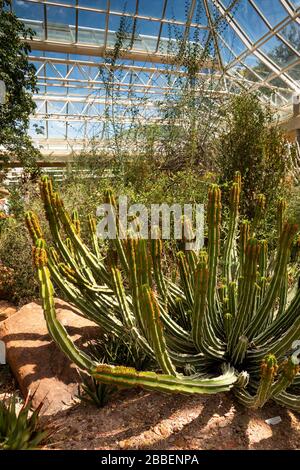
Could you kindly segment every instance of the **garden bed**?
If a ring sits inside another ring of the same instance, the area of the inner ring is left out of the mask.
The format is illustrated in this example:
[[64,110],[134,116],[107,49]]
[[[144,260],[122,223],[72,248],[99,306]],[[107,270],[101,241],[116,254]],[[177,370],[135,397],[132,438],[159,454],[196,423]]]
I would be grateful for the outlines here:
[[[42,417],[42,423],[58,429],[43,448],[48,449],[85,449],[89,450],[110,449],[151,449],[155,450],[208,449],[300,449],[300,414],[286,409],[272,403],[267,403],[262,410],[249,410],[236,403],[231,394],[206,395],[200,396],[168,395],[135,389],[118,392],[104,408],[98,409],[92,405],[74,401],[72,406],[60,412]],[[0,366],[0,400],[18,391],[18,386],[8,366]],[[279,415],[282,421],[275,425],[266,424],[265,420]]]
[[[133,389],[119,392],[108,405],[101,409],[96,409],[93,405],[76,404],[68,410],[47,418],[48,423],[61,427],[46,447],[50,449],[85,449],[89,450],[110,449],[151,449],[155,450],[208,449],[300,449],[300,415],[268,402],[262,410],[249,410],[236,403],[230,394],[221,394],[210,396],[202,396],[166,395]],[[282,420],[278,425],[268,425],[265,420],[279,415]]]

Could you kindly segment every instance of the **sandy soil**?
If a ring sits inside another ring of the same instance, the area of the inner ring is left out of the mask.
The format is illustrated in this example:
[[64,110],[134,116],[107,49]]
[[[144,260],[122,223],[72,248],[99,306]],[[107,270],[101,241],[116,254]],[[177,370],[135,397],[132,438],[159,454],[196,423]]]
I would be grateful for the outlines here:
[[[289,411],[272,403],[267,404],[262,410],[249,410],[236,403],[231,394],[222,394],[210,396],[198,396],[168,395],[132,389],[122,391],[112,397],[108,405],[101,409],[82,402],[76,403],[70,408],[55,415],[42,417],[42,424],[59,430],[50,438],[45,449],[143,449],[147,450],[216,449],[300,449],[300,414]],[[16,384],[7,366],[0,366],[0,399],[13,393],[16,389]],[[279,424],[271,426],[265,420],[279,415],[282,420]]]
[[[100,410],[89,404],[80,403],[68,410],[46,419],[52,424],[61,428],[46,447],[50,449],[151,449],[155,450],[204,449],[300,449],[300,413],[294,413],[272,403],[268,404],[261,410],[248,410],[233,401],[233,397],[229,394],[195,397],[179,395],[165,395],[131,389],[123,391],[117,394],[108,405]],[[270,426],[264,420],[280,415],[282,420],[279,424]]]

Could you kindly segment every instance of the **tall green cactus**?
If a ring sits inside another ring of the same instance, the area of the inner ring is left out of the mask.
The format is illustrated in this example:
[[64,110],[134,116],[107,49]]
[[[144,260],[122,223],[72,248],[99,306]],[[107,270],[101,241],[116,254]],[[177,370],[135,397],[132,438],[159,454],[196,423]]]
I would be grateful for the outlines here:
[[[47,247],[37,216],[31,212],[26,213],[26,222],[34,244],[33,256],[38,275],[45,317],[51,337],[74,363],[100,381],[121,386],[140,386],[151,390],[182,393],[215,393],[233,389],[238,400],[250,407],[261,407],[270,399],[290,408],[300,410],[299,370],[292,347],[293,342],[300,338],[300,289],[289,301],[287,277],[291,246],[299,228],[285,220],[285,202],[281,200],[278,207],[278,240],[275,259],[271,264],[268,260],[268,246],[265,240],[259,241],[255,237],[265,205],[265,198],[259,194],[257,212],[252,225],[247,221],[239,222],[239,205],[241,190],[241,178],[237,173],[230,192],[228,229],[223,241],[221,221],[221,189],[213,184],[209,190],[207,212],[208,234],[208,247],[197,252],[183,250],[178,253],[180,280],[178,285],[166,276],[163,269],[163,244],[157,228],[154,238],[148,243],[145,239],[124,237],[124,228],[112,241],[106,259],[102,255],[96,232],[96,219],[89,217],[91,250],[82,239],[78,213],[68,214],[59,195],[54,192],[51,181],[45,176],[41,181],[41,194],[54,245]],[[150,357],[157,362],[157,372],[143,372],[124,366],[100,364],[76,347],[56,316],[53,285],[58,286],[83,315],[117,337],[131,339]],[[118,208],[112,194],[108,192],[106,198],[117,212]],[[193,371],[192,375],[183,375],[188,370]]]

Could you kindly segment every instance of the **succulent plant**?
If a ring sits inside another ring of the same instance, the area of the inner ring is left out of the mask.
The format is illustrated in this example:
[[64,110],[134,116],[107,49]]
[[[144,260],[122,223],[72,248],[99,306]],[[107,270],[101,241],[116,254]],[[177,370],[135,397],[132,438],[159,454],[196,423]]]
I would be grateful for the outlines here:
[[5,450],[24,450],[35,449],[50,436],[50,431],[42,429],[39,424],[39,416],[43,403],[40,404],[35,410],[31,412],[32,404],[32,396],[28,395],[24,403],[18,412],[17,409],[18,400],[15,394],[10,397],[1,401],[0,402],[0,449]]
[[[30,211],[26,216],[27,225],[34,243],[33,256],[38,275],[45,318],[52,337],[70,359],[99,382],[117,386],[140,386],[151,390],[180,393],[214,393],[232,390],[239,401],[250,407],[261,407],[270,399],[299,411],[300,405],[298,365],[292,345],[300,336],[300,290],[297,289],[291,301],[287,277],[290,254],[298,229],[296,225],[285,220],[285,203],[280,201],[278,207],[278,242],[275,255],[268,257],[268,243],[255,238],[258,223],[265,209],[265,198],[260,194],[255,218],[252,224],[239,218],[239,208],[241,189],[241,176],[237,173],[230,192],[228,229],[225,238],[221,230],[221,190],[215,183],[209,188],[207,214],[208,236],[207,250],[203,248],[198,252],[183,249],[177,256],[180,280],[177,284],[165,275],[163,267],[163,241],[158,237],[149,241],[136,237],[122,237],[117,234],[108,251],[107,257],[103,259],[96,234],[96,221],[90,216],[89,223],[91,238],[90,249],[80,236],[80,224],[77,214],[69,215],[58,193],[53,191],[52,182],[46,176],[41,179],[41,193],[53,240],[53,246],[47,246],[37,217]],[[156,364],[155,371],[138,371],[131,367],[98,363],[90,356],[77,348],[56,316],[53,285],[58,286],[83,315],[97,324],[107,333],[134,341]],[[109,191],[106,199],[117,209],[117,204]]]

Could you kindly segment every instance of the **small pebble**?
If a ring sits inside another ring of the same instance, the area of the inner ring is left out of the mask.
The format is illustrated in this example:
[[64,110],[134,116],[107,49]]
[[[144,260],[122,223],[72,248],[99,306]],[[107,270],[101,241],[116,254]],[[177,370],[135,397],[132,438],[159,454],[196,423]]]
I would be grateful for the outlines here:
[[219,427],[222,428],[226,427],[228,423],[223,421],[219,423]]

